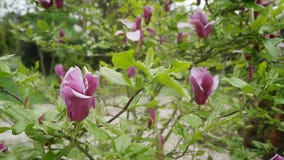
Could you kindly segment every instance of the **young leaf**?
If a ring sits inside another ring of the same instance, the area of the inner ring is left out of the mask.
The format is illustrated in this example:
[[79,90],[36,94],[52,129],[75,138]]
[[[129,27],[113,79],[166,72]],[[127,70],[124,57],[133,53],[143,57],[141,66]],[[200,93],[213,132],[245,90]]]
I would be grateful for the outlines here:
[[123,135],[119,137],[114,140],[115,146],[116,151],[120,153],[125,153],[125,151],[131,143],[131,139],[130,137],[126,135]]
[[184,118],[185,122],[191,126],[189,127],[195,128],[199,127],[202,123],[202,121],[200,117],[196,115],[192,114],[188,114],[190,115],[186,115]]
[[122,53],[113,54],[112,59],[112,61],[114,65],[115,66],[122,69],[126,69],[133,65],[134,61],[133,54],[134,51],[132,50],[128,50],[130,51],[120,52]]
[[113,84],[124,85],[128,85],[128,84],[124,79],[123,75],[121,73],[117,72],[114,70],[109,68],[103,67],[101,67],[100,70],[100,75],[107,79],[107,80]]
[[157,75],[155,78],[158,82],[171,88],[175,90],[182,95],[188,98],[190,98],[190,97],[187,92],[183,87],[181,87],[179,83],[171,77],[170,76],[167,72],[163,72],[158,74]]
[[100,128],[99,128],[92,123],[90,122],[88,123],[90,132],[96,137],[94,138],[96,138],[102,141],[105,141],[110,139],[110,137],[107,132],[106,132]]

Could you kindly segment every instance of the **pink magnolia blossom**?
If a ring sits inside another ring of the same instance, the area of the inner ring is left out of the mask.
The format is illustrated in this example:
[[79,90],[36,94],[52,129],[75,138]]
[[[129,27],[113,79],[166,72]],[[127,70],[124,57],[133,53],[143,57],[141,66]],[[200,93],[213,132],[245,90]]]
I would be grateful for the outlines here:
[[55,72],[58,78],[58,81],[60,84],[65,74],[65,72],[64,65],[60,64],[57,64],[55,67]]
[[190,23],[195,25],[195,29],[198,36],[198,37],[203,38],[207,38],[208,36],[212,31],[212,26],[208,21],[207,15],[206,15],[204,11],[198,10],[197,11],[196,10],[192,16],[191,15]]
[[155,108],[150,108],[149,111],[149,117],[148,124],[148,128],[152,128],[151,127],[153,124],[155,120]]
[[58,43],[63,43],[64,42],[62,38],[65,37],[65,33],[64,29],[61,29],[59,32],[59,36]]
[[63,2],[64,4],[63,0],[55,0],[56,7],[58,8],[62,8],[63,6]]
[[284,158],[278,154],[275,155],[271,158],[268,160],[284,160]]
[[7,151],[7,150],[6,146],[2,143],[0,143],[0,151],[4,153],[8,152]]
[[130,78],[134,76],[136,71],[135,67],[133,66],[132,66],[128,68],[127,73],[128,77]]
[[269,1],[257,0],[257,2],[256,3],[261,6],[265,7],[271,3],[273,1]]
[[197,67],[198,68],[194,67],[191,70],[191,76],[189,77],[192,88],[195,98],[195,102],[200,105],[206,103],[208,97],[214,92],[218,85],[219,81],[219,77],[218,75],[214,76],[214,79],[209,73],[207,67],[203,68]]
[[[126,35],[127,38],[132,41],[143,41],[144,35],[144,29],[143,31],[141,27],[142,21],[142,17],[140,16],[138,16],[135,21],[135,22],[130,21],[126,19],[120,19],[120,22],[124,24],[127,28],[131,29],[131,31],[126,33],[120,30],[119,30],[113,35],[117,36],[122,35]],[[151,28],[147,27],[146,30],[147,31],[153,35],[156,34],[155,30]]]
[[39,0],[37,1],[41,4],[43,8],[48,9],[51,7],[52,7],[53,3],[53,0]]
[[152,16],[153,7],[149,6],[145,6],[143,10],[143,14],[145,21],[146,24],[148,25],[150,23]]
[[85,75],[83,78],[81,70],[76,66],[77,67],[71,67],[66,74],[60,87],[60,94],[63,99],[64,100],[67,107],[67,114],[69,118],[73,121],[81,121],[88,116],[90,108],[95,106],[95,99],[93,96],[94,92],[97,90],[99,83],[99,77],[94,75],[90,74],[86,68],[85,69]]

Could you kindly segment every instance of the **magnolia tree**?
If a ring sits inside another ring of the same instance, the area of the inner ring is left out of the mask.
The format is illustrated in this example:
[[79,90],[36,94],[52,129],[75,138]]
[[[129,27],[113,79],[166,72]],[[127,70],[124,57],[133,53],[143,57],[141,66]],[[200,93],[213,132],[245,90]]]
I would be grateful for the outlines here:
[[[272,1],[241,1],[230,1],[216,0],[212,2],[204,1],[205,7],[200,7],[200,0],[190,5],[178,7],[176,2],[167,0],[159,1],[143,1],[131,0],[126,2],[118,0],[110,1],[42,0],[31,0],[30,4],[35,10],[27,21],[21,23],[10,20],[11,30],[21,41],[32,42],[37,45],[39,59],[31,69],[19,63],[15,70],[11,66],[12,60],[19,55],[9,55],[0,57],[1,93],[0,105],[1,117],[8,124],[0,127],[0,134],[11,130],[13,135],[24,133],[29,139],[23,143],[4,141],[0,144],[1,158],[12,159],[156,159],[184,159],[214,158],[213,151],[222,153],[225,159],[283,159],[284,147],[284,107],[283,88],[284,84],[283,55],[284,2],[280,0]],[[43,102],[53,105],[48,108],[45,104],[37,105],[33,97],[41,97]],[[47,73],[46,64],[46,57],[51,57],[51,70]]]

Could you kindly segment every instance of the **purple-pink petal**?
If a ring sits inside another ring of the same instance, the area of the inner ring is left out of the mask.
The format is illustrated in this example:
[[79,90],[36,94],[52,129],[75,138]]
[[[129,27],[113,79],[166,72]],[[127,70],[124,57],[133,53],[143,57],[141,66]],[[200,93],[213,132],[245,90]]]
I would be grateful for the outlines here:
[[133,77],[134,76],[136,72],[136,68],[133,66],[129,67],[127,70],[127,74],[129,78]]
[[152,7],[150,6],[145,6],[143,10],[143,14],[146,24],[150,24],[148,23],[151,21],[152,13]]
[[155,108],[150,108],[149,111],[149,115],[148,128],[152,128],[151,127],[153,124],[155,120]]
[[282,155],[276,154],[271,158],[269,159],[272,160],[284,160],[284,157],[280,156]]
[[64,76],[65,74],[65,72],[64,65],[60,64],[57,64],[55,67],[55,72],[58,77]]
[[94,93],[98,87],[99,83],[99,77],[91,74],[86,70],[86,72],[84,78],[82,77],[82,73],[80,69],[77,67],[71,67],[66,74],[60,87],[60,95],[63,99],[64,100],[67,107],[67,114],[72,121],[80,121],[87,117],[89,113],[90,108],[95,106],[95,99],[93,96]]
[[2,143],[0,143],[0,151],[5,153],[7,150],[6,146]]
[[50,9],[48,8],[52,7],[53,3],[53,0],[40,0],[37,2],[41,3],[42,7],[46,9]]
[[56,7],[58,8],[62,8],[63,6],[63,2],[65,1],[61,0],[55,0]]
[[208,72],[208,71],[207,67],[203,68],[198,67],[200,68],[193,67],[191,70],[191,76],[189,77],[190,83],[191,84],[194,95],[195,100],[197,104],[201,105],[206,103],[207,99],[216,89],[218,85],[219,81],[219,77],[218,75],[213,78]]
[[195,27],[197,34],[200,38],[204,38],[208,37],[208,36],[212,31],[212,24],[208,22],[207,16],[206,16],[205,12],[198,10],[194,12],[194,13],[191,17],[190,21],[188,21],[192,24],[195,24]]
[[85,88],[86,88],[85,94],[89,96],[92,96],[97,89],[99,85],[99,77],[91,74],[90,73],[86,73],[84,79]]

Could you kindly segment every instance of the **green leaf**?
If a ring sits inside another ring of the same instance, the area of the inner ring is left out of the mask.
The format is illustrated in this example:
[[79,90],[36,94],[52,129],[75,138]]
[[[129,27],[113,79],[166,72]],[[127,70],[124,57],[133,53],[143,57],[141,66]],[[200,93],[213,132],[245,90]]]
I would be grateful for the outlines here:
[[175,61],[173,67],[168,71],[171,72],[178,72],[187,71],[191,65],[193,63],[191,62],[182,61],[175,59]]
[[136,61],[135,64],[136,67],[144,73],[147,77],[151,77],[150,71],[149,70],[145,65],[145,64],[140,61]]
[[121,135],[123,136],[120,136],[114,140],[115,146],[116,151],[120,153],[125,153],[125,151],[131,143],[131,139],[130,137],[126,135]]
[[107,79],[110,83],[114,84],[123,85],[128,85],[128,84],[124,79],[123,75],[120,73],[112,69],[104,67],[100,67],[100,75]]
[[255,88],[252,86],[248,84],[248,85],[245,86],[240,89],[245,93],[249,94],[250,93],[254,93],[255,92]]
[[46,143],[52,139],[54,137],[49,135],[48,135],[43,131],[37,128],[37,129],[32,126],[33,125],[28,125],[25,130],[26,135],[30,138],[36,141],[40,141],[39,142],[44,144],[45,143]]
[[112,61],[114,65],[115,66],[122,69],[127,69],[131,66],[133,65],[134,61],[133,55],[134,51],[132,50],[128,50],[130,51],[120,52],[122,53],[113,54],[112,59]]
[[253,31],[258,31],[265,23],[266,25],[267,19],[267,18],[261,15],[259,15],[255,21],[251,24],[251,27]]
[[278,97],[273,97],[274,99],[274,103],[277,104],[284,104],[284,98]]
[[181,87],[179,83],[171,77],[170,76],[167,72],[161,72],[163,73],[158,73],[155,78],[158,82],[175,90],[182,95],[190,99],[190,97],[187,92],[183,87]]
[[154,59],[154,52],[153,48],[149,48],[147,51],[145,61],[146,66],[149,68],[153,65]]
[[102,129],[97,127],[96,125],[91,122],[88,123],[89,127],[89,130],[95,137],[96,138],[102,141],[105,141],[110,139],[110,137],[107,132],[106,132]]
[[38,29],[42,31],[49,30],[49,25],[44,21],[39,19],[38,21],[37,19],[37,25]]
[[12,129],[9,127],[0,127],[0,134],[6,132],[6,131]]
[[15,123],[16,124],[12,126],[12,133],[13,135],[17,135],[23,132],[26,128],[27,124],[26,123],[22,121],[17,121],[19,122]]
[[259,66],[257,73],[260,75],[258,76],[263,76],[266,70],[267,66],[267,62],[262,62]]
[[184,118],[184,120],[188,125],[189,123],[190,127],[195,128],[199,127],[202,123],[202,121],[200,117],[196,115],[192,114],[188,114],[190,115],[186,115]]
[[264,41],[264,45],[266,49],[268,52],[268,53],[272,58],[276,58],[281,52],[280,48],[275,46],[280,43],[282,41],[279,37],[279,39],[275,38],[276,39],[269,39]]
[[225,78],[225,80],[231,84],[233,86],[239,88],[241,88],[249,84],[246,83],[246,82],[238,78],[234,77],[232,78]]

